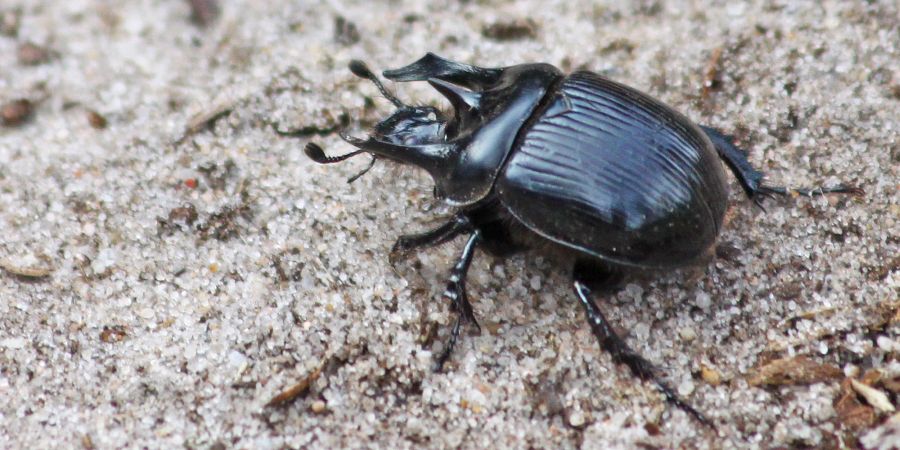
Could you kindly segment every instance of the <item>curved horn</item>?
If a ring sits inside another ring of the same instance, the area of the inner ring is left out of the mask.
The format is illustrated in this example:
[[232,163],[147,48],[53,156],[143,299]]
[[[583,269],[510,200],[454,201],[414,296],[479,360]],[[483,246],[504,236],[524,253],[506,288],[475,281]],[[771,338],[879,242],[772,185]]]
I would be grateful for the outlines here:
[[402,68],[384,71],[383,76],[388,79],[399,82],[410,81],[422,81],[434,78],[476,90],[481,90],[485,86],[493,84],[501,77],[503,69],[496,69],[484,68],[448,60],[429,52],[425,56],[413,63]]

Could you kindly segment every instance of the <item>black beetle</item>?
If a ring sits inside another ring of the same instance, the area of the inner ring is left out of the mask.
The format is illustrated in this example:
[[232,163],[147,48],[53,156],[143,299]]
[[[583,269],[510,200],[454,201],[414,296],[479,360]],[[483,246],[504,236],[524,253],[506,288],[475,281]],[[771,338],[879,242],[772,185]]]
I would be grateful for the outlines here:
[[399,237],[391,251],[391,262],[418,249],[438,245],[464,234],[469,236],[462,253],[452,269],[444,295],[451,300],[458,317],[436,366],[440,368],[454,349],[463,323],[477,324],[465,291],[466,276],[476,246],[501,257],[526,249],[555,250],[571,261],[574,291],[584,309],[593,334],[616,361],[626,364],[638,378],[652,380],[668,400],[704,423],[710,423],[659,378],[653,365],[628,347],[605,318],[591,297],[592,290],[609,294],[622,283],[623,276],[635,271],[669,269],[705,262],[723,225],[727,202],[727,184],[719,159],[723,160],[737,178],[748,197],[758,204],[764,196],[793,194],[860,193],[858,189],[844,185],[828,188],[791,190],[762,184],[763,174],[751,166],[744,152],[735,146],[732,138],[714,129],[696,125],[679,112],[641,92],[585,70],[565,75],[549,64],[526,64],[500,68],[484,68],[447,60],[430,53],[411,65],[382,73],[392,81],[426,81],[452,103],[452,117],[431,106],[408,106],[387,90],[363,62],[351,61],[350,70],[357,76],[371,80],[398,110],[375,126],[368,139],[340,135],[359,150],[337,157],[328,157],[318,145],[309,142],[304,152],[317,163],[334,163],[361,153],[417,166],[429,172],[435,183],[435,196],[459,209],[449,221],[432,231]]

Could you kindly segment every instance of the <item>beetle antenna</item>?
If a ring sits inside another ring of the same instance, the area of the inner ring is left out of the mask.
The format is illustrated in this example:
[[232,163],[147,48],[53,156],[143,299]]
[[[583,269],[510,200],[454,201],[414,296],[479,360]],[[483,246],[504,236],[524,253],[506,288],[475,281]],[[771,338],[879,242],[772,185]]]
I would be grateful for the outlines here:
[[322,147],[314,143],[309,142],[304,149],[305,154],[316,163],[323,164],[330,164],[340,162],[365,152],[365,150],[358,150],[345,154],[331,157],[326,155]]
[[387,90],[381,82],[365,63],[359,60],[352,60],[349,64],[349,68],[353,74],[358,77],[370,80],[380,91],[385,98],[386,98],[398,108],[402,108],[406,106],[403,102],[398,99],[394,94]]

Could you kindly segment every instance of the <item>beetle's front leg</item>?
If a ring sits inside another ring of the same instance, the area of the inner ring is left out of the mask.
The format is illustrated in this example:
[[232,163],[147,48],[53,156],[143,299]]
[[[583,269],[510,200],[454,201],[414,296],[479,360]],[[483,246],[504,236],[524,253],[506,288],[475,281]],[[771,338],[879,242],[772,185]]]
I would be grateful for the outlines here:
[[456,314],[456,319],[446,346],[437,360],[435,370],[440,371],[445,363],[449,358],[459,338],[461,326],[465,322],[471,323],[480,331],[480,327],[475,319],[472,307],[468,300],[465,287],[465,282],[468,271],[471,264],[475,249],[482,237],[482,232],[476,229],[470,236],[458,260],[451,271],[447,287],[443,295],[451,300],[453,308]]
[[403,235],[399,237],[393,246],[390,252],[389,257],[391,264],[395,264],[399,261],[409,256],[415,251],[424,248],[440,245],[449,241],[460,235],[472,232],[473,226],[470,220],[466,215],[459,213],[452,218],[451,220],[432,230],[417,234]]
[[719,155],[725,162],[736,177],[749,198],[759,205],[764,197],[771,197],[775,195],[793,195],[812,196],[837,193],[860,195],[864,192],[860,189],[852,186],[841,184],[831,187],[821,187],[796,189],[777,186],[771,186],[763,184],[762,180],[764,176],[763,172],[755,170],[747,158],[747,153],[735,145],[731,136],[726,135],[711,127],[700,126],[715,146]]

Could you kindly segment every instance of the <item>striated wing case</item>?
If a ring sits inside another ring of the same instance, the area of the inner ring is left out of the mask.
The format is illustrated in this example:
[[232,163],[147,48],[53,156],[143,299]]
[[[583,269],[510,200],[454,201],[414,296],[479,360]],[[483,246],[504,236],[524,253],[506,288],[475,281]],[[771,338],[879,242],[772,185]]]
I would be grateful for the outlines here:
[[713,243],[723,220],[727,196],[724,175],[714,147],[699,128],[678,112],[641,92],[589,72],[578,72],[567,77],[519,138],[519,148],[511,155],[495,185],[497,195],[508,210],[528,227],[542,236],[569,247],[620,264],[645,267],[669,267],[697,261]]

